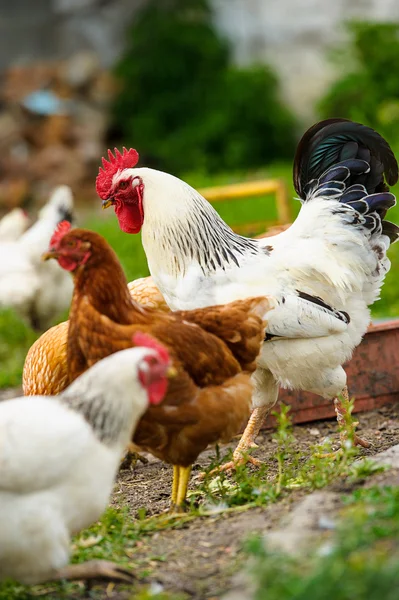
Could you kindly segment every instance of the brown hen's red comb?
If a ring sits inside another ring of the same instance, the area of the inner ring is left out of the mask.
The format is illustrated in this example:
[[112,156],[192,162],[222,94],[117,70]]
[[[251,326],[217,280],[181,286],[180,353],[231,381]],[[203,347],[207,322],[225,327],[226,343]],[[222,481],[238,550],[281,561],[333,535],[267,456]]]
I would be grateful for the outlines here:
[[59,223],[58,224],[50,240],[50,248],[57,247],[62,238],[71,230],[71,223],[68,221],[64,220]]
[[136,332],[133,336],[132,340],[136,347],[137,346],[149,348],[155,350],[159,353],[161,359],[166,363],[170,362],[170,358],[168,350],[155,339],[149,335],[141,332]]
[[122,155],[117,148],[114,149],[115,157],[109,149],[108,154],[109,161],[102,157],[102,165],[104,166],[99,168],[99,173],[96,179],[96,191],[100,198],[104,200],[110,196],[113,176],[120,170],[134,167],[137,163],[139,159],[139,155],[135,149],[131,149],[128,151],[124,146]]

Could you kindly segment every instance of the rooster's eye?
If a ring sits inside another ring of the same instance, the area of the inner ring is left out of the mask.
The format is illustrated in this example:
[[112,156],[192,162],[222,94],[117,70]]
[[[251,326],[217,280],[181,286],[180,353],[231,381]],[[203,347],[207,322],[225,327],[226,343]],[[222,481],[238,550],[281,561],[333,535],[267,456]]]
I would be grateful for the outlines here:
[[119,188],[122,189],[126,189],[128,187],[128,183],[130,182],[127,181],[121,181],[119,185]]

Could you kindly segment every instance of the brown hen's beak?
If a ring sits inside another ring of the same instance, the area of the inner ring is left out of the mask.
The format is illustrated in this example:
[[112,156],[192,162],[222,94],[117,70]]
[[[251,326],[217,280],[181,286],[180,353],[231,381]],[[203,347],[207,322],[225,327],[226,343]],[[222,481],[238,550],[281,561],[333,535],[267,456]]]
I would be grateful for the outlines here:
[[102,209],[105,209],[113,205],[114,202],[112,198],[108,198],[108,199],[102,201]]
[[50,259],[57,259],[59,255],[55,250],[51,250],[47,252],[46,252],[41,255],[41,259],[42,261],[46,261]]
[[178,373],[175,367],[171,366],[167,369],[166,373],[166,377],[169,379],[172,379],[176,377]]

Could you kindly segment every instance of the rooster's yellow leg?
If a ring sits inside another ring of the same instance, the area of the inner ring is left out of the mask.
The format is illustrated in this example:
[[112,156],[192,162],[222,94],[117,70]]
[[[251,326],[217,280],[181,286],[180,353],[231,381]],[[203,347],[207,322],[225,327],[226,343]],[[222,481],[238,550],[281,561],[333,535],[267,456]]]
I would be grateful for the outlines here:
[[[209,475],[214,475],[223,471],[233,470],[238,466],[249,463],[257,467],[261,466],[262,462],[246,453],[251,448],[256,447],[255,440],[259,432],[266,417],[270,410],[270,406],[262,406],[254,409],[239,442],[233,454],[233,460],[226,463],[210,471]],[[204,477],[206,473],[201,473],[200,478]]]
[[[178,470],[178,482],[176,500],[174,504],[174,508],[175,512],[180,512],[184,511],[184,509],[186,498],[189,480],[192,468],[191,465],[189,467],[185,467],[181,466],[176,467]],[[173,491],[172,493],[172,503],[173,501]]]
[[243,453],[247,452],[252,447],[256,447],[255,440],[258,435],[266,417],[270,410],[270,406],[262,406],[254,409],[237,447],[233,454],[233,460],[236,462],[243,458]]

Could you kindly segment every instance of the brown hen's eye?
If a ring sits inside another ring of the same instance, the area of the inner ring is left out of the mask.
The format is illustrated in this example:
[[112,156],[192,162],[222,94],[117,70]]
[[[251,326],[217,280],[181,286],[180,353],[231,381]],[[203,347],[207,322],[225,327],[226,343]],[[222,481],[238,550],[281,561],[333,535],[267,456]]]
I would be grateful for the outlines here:
[[119,188],[122,189],[126,189],[128,186],[128,181],[121,181],[119,185]]

